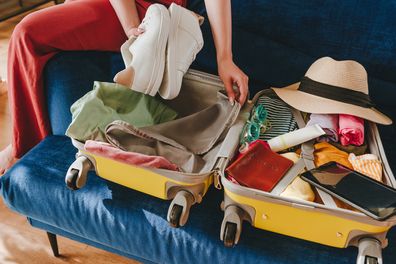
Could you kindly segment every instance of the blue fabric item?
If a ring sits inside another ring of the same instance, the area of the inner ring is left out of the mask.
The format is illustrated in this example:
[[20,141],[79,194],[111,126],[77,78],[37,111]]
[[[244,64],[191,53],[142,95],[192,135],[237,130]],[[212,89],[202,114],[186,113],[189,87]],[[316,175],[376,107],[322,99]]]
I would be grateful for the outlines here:
[[[225,248],[219,238],[219,232],[223,214],[219,207],[223,193],[211,189],[201,205],[193,206],[187,226],[177,229],[170,227],[166,220],[166,215],[169,203],[107,181],[90,173],[87,184],[83,189],[72,192],[65,187],[64,176],[69,165],[74,159],[75,149],[68,138],[59,136],[50,136],[31,151],[12,168],[7,174],[0,178],[2,196],[9,207],[43,224],[42,228],[47,228],[56,233],[73,235],[74,239],[84,238],[84,243],[88,240],[129,256],[158,263],[213,263],[214,259],[218,263],[353,263],[357,254],[357,248],[337,249],[284,236],[256,229],[245,223],[240,242],[235,248]],[[384,251],[385,263],[396,263],[396,230],[392,230],[389,235],[390,244]]]

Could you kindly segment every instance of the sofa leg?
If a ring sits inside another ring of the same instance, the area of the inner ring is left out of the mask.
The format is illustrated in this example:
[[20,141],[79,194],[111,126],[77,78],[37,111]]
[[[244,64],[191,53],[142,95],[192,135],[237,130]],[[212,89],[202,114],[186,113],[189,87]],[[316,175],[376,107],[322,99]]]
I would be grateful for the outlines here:
[[47,235],[53,252],[53,254],[55,257],[59,257],[60,256],[58,248],[57,238],[55,234],[48,232],[47,231]]

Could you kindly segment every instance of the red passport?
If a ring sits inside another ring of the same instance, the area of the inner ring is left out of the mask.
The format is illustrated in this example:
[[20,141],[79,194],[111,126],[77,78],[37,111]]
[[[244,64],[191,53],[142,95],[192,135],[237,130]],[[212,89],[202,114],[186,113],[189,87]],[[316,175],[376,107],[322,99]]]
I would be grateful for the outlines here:
[[226,170],[227,175],[231,176],[239,183],[244,186],[270,192],[274,187],[294,164],[292,161],[272,151],[263,144],[252,144],[244,154],[237,158]]

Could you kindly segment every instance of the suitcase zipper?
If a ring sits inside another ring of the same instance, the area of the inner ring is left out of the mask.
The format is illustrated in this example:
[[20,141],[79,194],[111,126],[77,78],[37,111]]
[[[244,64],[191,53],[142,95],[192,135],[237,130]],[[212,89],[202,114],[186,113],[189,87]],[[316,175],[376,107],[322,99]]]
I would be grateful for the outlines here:
[[215,188],[221,190],[222,188],[221,181],[221,177],[224,177],[224,172],[228,163],[228,158],[224,157],[219,157],[214,167],[214,184]]

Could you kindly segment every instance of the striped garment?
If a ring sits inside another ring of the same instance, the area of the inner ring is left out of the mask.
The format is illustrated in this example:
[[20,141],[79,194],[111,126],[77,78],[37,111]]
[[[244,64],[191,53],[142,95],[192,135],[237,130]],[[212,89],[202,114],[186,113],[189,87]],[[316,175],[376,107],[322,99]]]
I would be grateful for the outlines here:
[[270,139],[283,134],[296,130],[298,127],[291,110],[288,105],[279,99],[271,98],[267,96],[261,96],[258,100],[256,105],[263,104],[268,113],[267,120],[269,121],[271,126],[269,130],[268,130],[263,133],[261,133],[259,139],[267,141]]
[[352,165],[355,171],[359,172],[375,180],[382,182],[382,164],[381,162],[376,155],[372,154],[367,154],[359,156],[354,155],[356,154],[350,153],[348,159],[349,161]]

